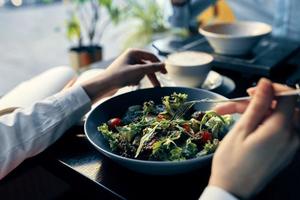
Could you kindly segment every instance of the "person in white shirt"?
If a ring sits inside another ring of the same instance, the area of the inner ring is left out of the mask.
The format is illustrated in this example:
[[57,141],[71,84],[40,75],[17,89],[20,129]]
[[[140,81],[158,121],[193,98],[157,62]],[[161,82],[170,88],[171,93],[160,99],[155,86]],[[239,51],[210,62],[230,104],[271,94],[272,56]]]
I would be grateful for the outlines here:
[[[128,50],[120,56],[100,75],[80,85],[74,86],[43,100],[37,102],[28,107],[16,109],[14,112],[0,117],[0,180],[27,158],[31,157],[41,152],[54,142],[69,128],[81,119],[90,109],[92,103],[105,96],[112,93],[118,89],[128,85],[136,85],[146,74],[154,86],[159,86],[159,83],[154,73],[159,71],[166,74],[165,66],[152,54],[144,51],[136,50]],[[143,64],[145,61],[150,61],[150,64]],[[42,81],[35,84],[44,84]],[[27,94],[21,94],[26,96]]]
[[[280,98],[275,106],[273,102],[275,92],[289,89],[264,79],[259,82],[258,87],[250,90],[253,99],[248,103],[227,104],[216,108],[216,112],[223,113],[245,112],[241,118],[222,141],[213,158],[212,171],[208,186],[200,197],[201,200],[208,199],[228,199],[247,198],[256,193],[281,169],[288,164],[299,146],[299,140],[295,132],[294,126],[290,119],[292,119],[296,102],[295,98]],[[159,83],[153,72],[167,73],[164,66],[153,54],[138,50],[131,50],[125,52],[110,65],[104,73],[77,86],[72,87],[42,101],[37,102],[26,108],[17,109],[12,113],[0,117],[0,180],[27,158],[34,156],[44,150],[61,136],[66,130],[77,122],[90,108],[92,103],[121,87],[137,84],[147,74],[154,86],[159,86]],[[151,64],[142,64],[150,60]]]

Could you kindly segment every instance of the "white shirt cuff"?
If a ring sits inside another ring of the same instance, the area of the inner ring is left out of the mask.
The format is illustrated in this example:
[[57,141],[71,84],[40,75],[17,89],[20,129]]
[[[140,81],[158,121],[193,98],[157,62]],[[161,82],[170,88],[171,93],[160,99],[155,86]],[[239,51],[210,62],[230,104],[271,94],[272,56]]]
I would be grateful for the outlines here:
[[73,112],[75,112],[80,116],[82,117],[84,113],[88,112],[90,110],[91,106],[91,101],[89,97],[86,93],[84,89],[79,85],[77,85],[72,87],[67,90],[57,94],[54,97],[60,105],[62,112],[63,113],[67,116],[71,114],[72,115],[71,117],[76,119],[76,117],[79,117]]
[[237,198],[228,192],[221,188],[214,186],[207,186],[200,197],[199,200],[238,200]]

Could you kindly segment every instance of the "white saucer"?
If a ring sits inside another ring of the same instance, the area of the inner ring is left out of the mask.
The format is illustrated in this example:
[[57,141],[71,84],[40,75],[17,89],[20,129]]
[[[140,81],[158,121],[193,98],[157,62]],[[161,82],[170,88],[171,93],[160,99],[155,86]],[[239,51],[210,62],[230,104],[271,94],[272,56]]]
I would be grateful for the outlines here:
[[204,82],[201,87],[202,89],[213,90],[221,86],[223,82],[223,76],[218,73],[214,71],[210,71],[207,76],[206,80]]
[[221,95],[225,95],[225,96],[233,92],[236,87],[236,85],[233,80],[228,77],[224,76],[221,77],[223,77],[223,81],[221,85],[218,87],[212,90],[211,91],[221,94]]
[[[232,92],[234,90],[236,86],[233,80],[228,77],[222,75],[212,70],[211,70],[208,75],[204,83],[200,86],[198,88],[209,90],[213,92],[215,92],[225,96]],[[158,74],[158,78],[162,85],[163,86],[182,86],[184,87],[186,85],[177,85],[166,75],[164,75]]]
[[226,95],[230,93],[234,90],[236,86],[233,80],[228,77],[221,75],[218,73],[214,71],[210,71],[207,78],[201,87],[202,89],[206,89],[223,95]]

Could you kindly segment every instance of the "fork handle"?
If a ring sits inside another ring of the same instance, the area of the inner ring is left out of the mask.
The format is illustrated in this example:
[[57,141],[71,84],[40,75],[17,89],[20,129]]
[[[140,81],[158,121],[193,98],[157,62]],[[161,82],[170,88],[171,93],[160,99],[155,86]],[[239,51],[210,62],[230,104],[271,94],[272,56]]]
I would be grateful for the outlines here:
[[218,103],[229,102],[233,102],[244,101],[249,100],[252,98],[249,96],[244,96],[246,97],[241,97],[229,99],[208,99],[204,102],[211,103]]
[[[251,96],[244,96],[246,97],[241,97],[229,99],[206,99],[198,101],[195,102],[199,102],[216,103],[231,102],[235,102],[242,101],[251,100]],[[292,90],[281,92],[275,94],[275,97],[287,96],[300,95],[300,89],[295,89],[297,90]]]
[[[300,89],[294,89],[296,90],[292,90],[276,93],[275,96],[276,97],[289,96],[300,95]],[[241,101],[250,100],[251,98],[251,96],[246,96],[244,97],[240,97],[231,99],[223,100],[215,100],[218,102],[228,102],[226,101],[234,102]]]
[[287,96],[300,95],[300,89],[294,89],[296,90],[291,90],[277,93],[276,92],[275,96]]

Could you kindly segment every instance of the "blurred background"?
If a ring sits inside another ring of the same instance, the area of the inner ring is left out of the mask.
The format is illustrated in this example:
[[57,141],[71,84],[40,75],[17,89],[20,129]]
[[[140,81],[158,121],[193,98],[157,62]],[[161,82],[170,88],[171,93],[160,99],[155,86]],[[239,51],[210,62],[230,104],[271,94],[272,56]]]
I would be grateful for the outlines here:
[[[185,30],[177,30],[171,29],[166,18],[171,12],[170,2],[165,0],[149,0],[145,1],[133,0],[67,0],[63,1],[59,0],[0,0],[0,96],[2,96],[18,84],[46,70],[59,65],[65,65],[73,67],[77,72],[81,67],[97,61],[106,60],[116,57],[123,50],[129,47],[147,47],[153,40],[171,33],[183,36],[187,35]],[[210,21],[213,17],[212,12],[202,13],[202,20]],[[232,20],[232,14],[225,14],[224,17]],[[87,57],[86,52],[93,55]],[[218,4],[224,4],[223,0]],[[226,10],[226,7],[219,10]]]
[[[0,85],[0,97],[19,83],[32,77],[48,69],[58,65],[70,65],[71,62],[68,54],[71,48],[82,46],[101,46],[103,49],[101,59],[108,59],[113,58],[117,55],[131,43],[129,36],[133,34],[134,38],[138,33],[134,30],[147,31],[132,27],[138,24],[133,16],[128,16],[128,13],[132,13],[129,8],[126,1],[113,1],[101,0],[97,1],[81,0],[68,1],[54,0],[0,0]],[[89,40],[91,34],[86,32],[91,31],[93,25],[96,29],[95,37],[91,44]],[[142,10],[138,10],[138,1],[132,1],[136,6],[136,14]],[[82,30],[78,32],[78,26],[91,26],[82,28],[87,30]],[[157,10],[154,8],[152,17],[155,17]],[[137,38],[136,42],[144,39]],[[133,46],[142,46],[141,44]]]
[[[59,0],[0,0],[0,77],[0,95],[2,95],[11,89],[20,82],[26,80],[39,73],[57,65],[69,65],[68,50],[71,46],[70,42],[66,36],[65,32],[68,14],[68,8],[67,3]],[[105,58],[113,57],[119,54],[120,50],[120,40],[122,40],[122,27],[107,27],[102,39],[101,43],[105,48]],[[108,18],[104,12],[102,18]]]

